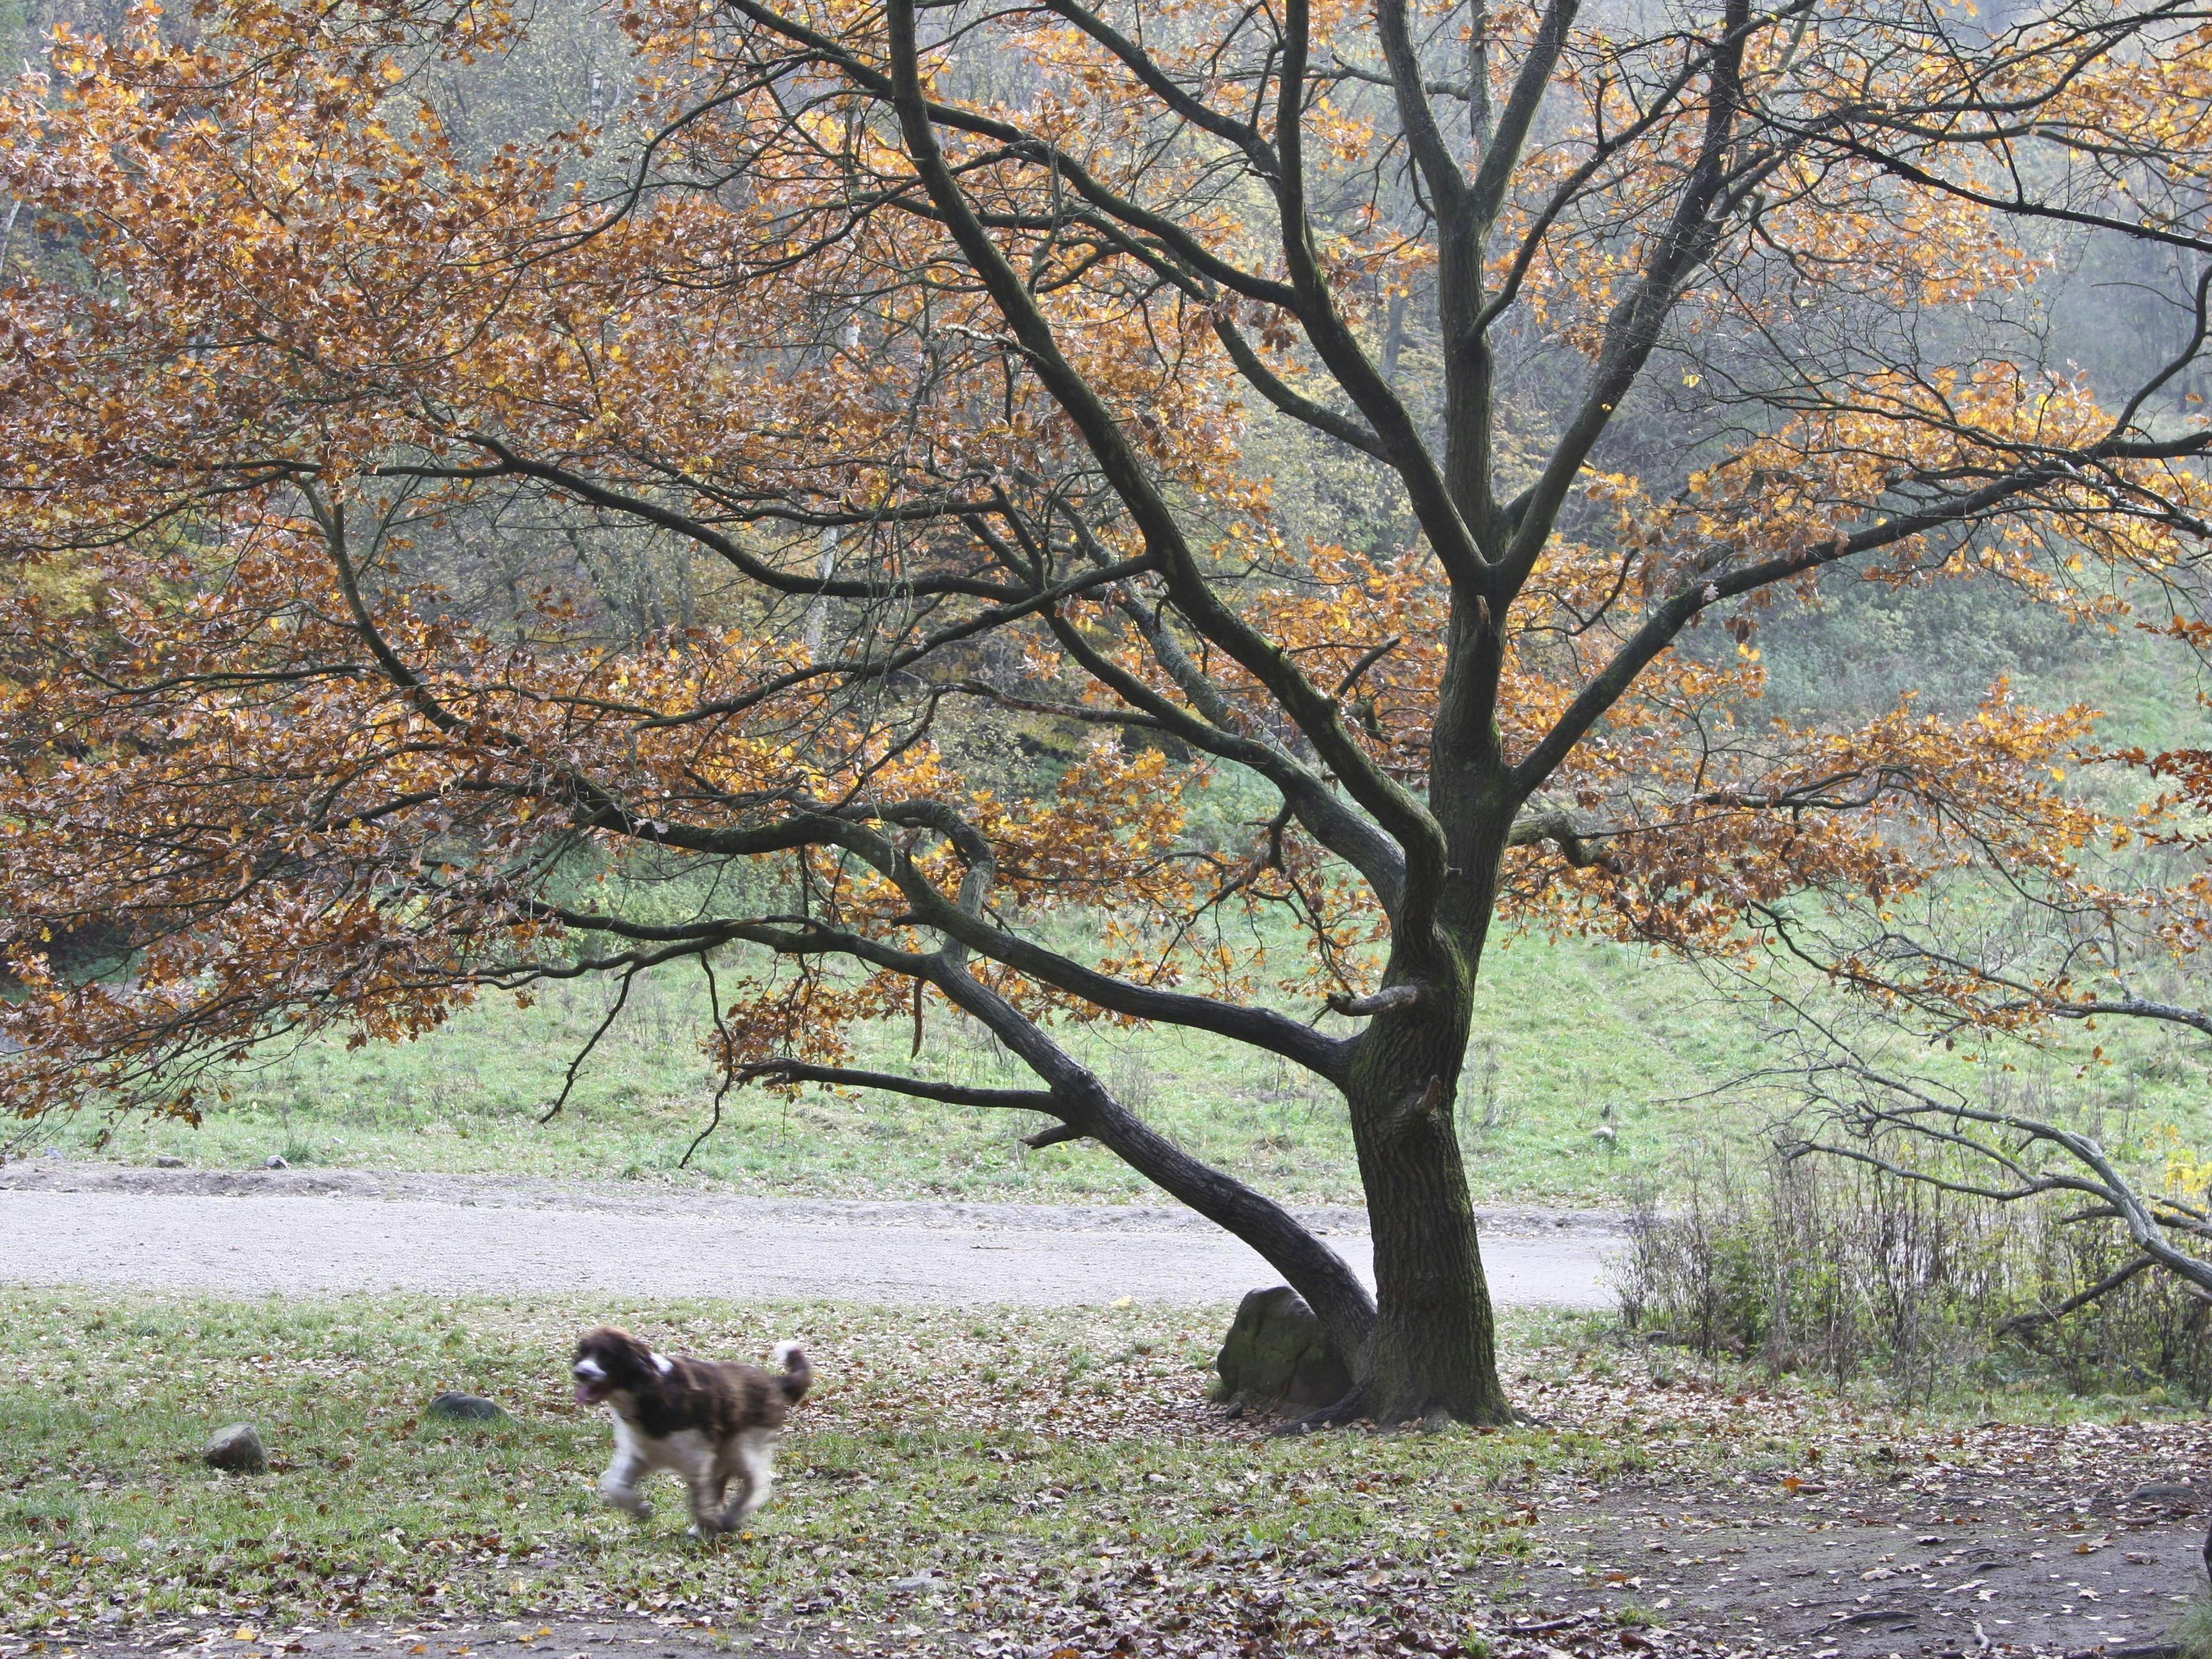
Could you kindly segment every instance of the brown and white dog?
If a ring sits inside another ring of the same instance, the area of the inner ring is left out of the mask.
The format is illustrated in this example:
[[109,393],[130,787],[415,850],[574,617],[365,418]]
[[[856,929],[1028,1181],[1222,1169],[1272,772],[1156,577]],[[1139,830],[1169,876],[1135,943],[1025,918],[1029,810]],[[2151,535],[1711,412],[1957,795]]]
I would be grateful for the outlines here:
[[773,1479],[773,1449],[778,1431],[812,1380],[811,1368],[796,1341],[777,1345],[778,1375],[749,1365],[663,1356],[626,1331],[602,1327],[586,1333],[579,1341],[571,1369],[579,1404],[607,1403],[615,1418],[615,1451],[598,1487],[605,1500],[643,1519],[652,1512],[636,1488],[654,1468],[672,1469],[688,1486],[696,1536],[734,1530],[768,1499]]

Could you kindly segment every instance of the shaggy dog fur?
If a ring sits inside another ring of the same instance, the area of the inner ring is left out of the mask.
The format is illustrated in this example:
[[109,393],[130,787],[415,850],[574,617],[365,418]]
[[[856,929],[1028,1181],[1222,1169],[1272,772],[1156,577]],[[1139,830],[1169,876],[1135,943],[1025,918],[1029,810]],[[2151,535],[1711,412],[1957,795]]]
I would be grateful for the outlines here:
[[740,1364],[725,1364],[661,1355],[624,1330],[599,1327],[580,1339],[571,1369],[580,1404],[608,1404],[615,1418],[615,1451],[599,1487],[606,1501],[644,1519],[651,1512],[636,1487],[655,1468],[670,1468],[687,1484],[696,1535],[726,1533],[738,1527],[768,1499],[773,1479],[773,1449],[778,1431],[811,1382],[811,1368],[796,1341],[780,1344],[775,1352],[781,1374]]

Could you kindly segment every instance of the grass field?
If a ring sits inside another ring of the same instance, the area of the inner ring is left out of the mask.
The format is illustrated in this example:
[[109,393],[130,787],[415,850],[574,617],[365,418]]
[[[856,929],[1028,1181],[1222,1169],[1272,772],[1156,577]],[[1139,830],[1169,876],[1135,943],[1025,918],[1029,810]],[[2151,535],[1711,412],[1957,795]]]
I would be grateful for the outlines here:
[[[574,1406],[563,1373],[573,1333],[610,1310],[407,1300],[253,1305],[0,1291],[0,1623],[13,1633],[118,1624],[261,1626],[337,1618],[553,1617],[614,1607],[740,1621],[807,1613],[867,1625],[975,1614],[991,1594],[1034,1597],[1036,1576],[1079,1574],[1088,1565],[1296,1547],[1335,1561],[1382,1552],[1451,1562],[1511,1545],[1495,1525],[1515,1487],[1569,1462],[1607,1468],[1620,1456],[1575,1434],[1444,1432],[1362,1443],[1346,1480],[1346,1441],[1267,1439],[1218,1421],[1201,1394],[1222,1316],[1130,1310],[1047,1315],[744,1309],[700,1304],[611,1310],[666,1346],[727,1354],[759,1352],[769,1333],[803,1333],[822,1376],[786,1452],[779,1497],[745,1534],[703,1545],[686,1538],[679,1488],[664,1478],[651,1489],[659,1513],[643,1526],[600,1504],[592,1486],[609,1445],[604,1413]],[[210,1430],[234,1419],[257,1422],[275,1462],[265,1478],[213,1475],[195,1455]],[[489,1428],[422,1419],[422,1403],[447,1387],[481,1390],[507,1403],[515,1420]],[[1521,1325],[1531,1364],[1572,1365],[1571,1349],[1542,1345],[1571,1328]]]
[[[338,1041],[317,1042],[237,1078],[235,1098],[196,1129],[179,1123],[122,1125],[104,1155],[140,1163],[164,1154],[215,1167],[258,1164],[274,1153],[301,1164],[705,1182],[743,1190],[793,1194],[1115,1201],[1158,1196],[1103,1150],[1080,1144],[1033,1153],[1018,1144],[1033,1120],[876,1097],[732,1092],[720,1129],[683,1173],[677,1167],[706,1121],[714,1083],[697,1042],[706,1015],[695,977],[672,974],[641,981],[555,1122],[538,1121],[607,1005],[605,988],[554,986],[528,1011],[490,999],[420,1042],[348,1052]],[[1692,970],[1621,945],[1523,938],[1490,956],[1462,1095],[1462,1137],[1480,1200],[1616,1204],[1633,1183],[1662,1175],[1670,1149],[1692,1136],[1748,1142],[1763,1133],[1773,1109],[1767,1097],[1711,1091],[1769,1062],[1776,1051],[1766,1009],[1725,1000]],[[1075,1034],[1074,1042],[1125,1099],[1198,1154],[1296,1202],[1357,1203],[1357,1170],[1340,1103],[1296,1069],[1200,1035],[1155,1031]],[[2099,1032],[2050,1060],[2062,1083],[2100,1037],[2110,1052],[2079,1091],[2109,1104],[2124,1126],[2113,1140],[2168,1122],[2192,1146],[2212,1138],[2212,1101],[2204,1060],[2181,1044]],[[958,1081],[1025,1085],[1029,1081],[981,1029],[957,1018],[932,1019],[920,1068]],[[912,1029],[863,1033],[875,1060],[903,1067]],[[82,1155],[99,1125],[91,1117],[59,1129],[59,1146]]]
[[[680,1626],[804,1625],[871,1653],[963,1632],[963,1652],[1012,1632],[1025,1652],[1110,1617],[1234,1649],[1261,1626],[1288,1648],[1350,1653],[1352,1635],[1414,1629],[1451,1642],[1510,1594],[1533,1527],[1662,1462],[1667,1480],[1772,1492],[1819,1463],[1824,1479],[1892,1483],[1906,1435],[1954,1446],[1952,1425],[1991,1416],[1987,1396],[1893,1418],[1878,1402],[1621,1346],[1590,1320],[1516,1316],[1504,1326],[1504,1370],[1516,1397],[1544,1419],[1525,1429],[1272,1437],[1206,1407],[1206,1365],[1226,1310],[884,1311],[697,1303],[611,1308],[413,1298],[255,1304],[0,1290],[0,1636],[63,1646],[104,1632],[203,1632],[274,1649],[279,1630],[345,1621],[511,1620],[528,1628],[610,1611]],[[563,1370],[574,1331],[610,1315],[670,1349],[757,1355],[774,1334],[803,1334],[821,1377],[787,1442],[778,1496],[746,1534],[702,1543],[687,1539],[677,1487],[662,1476],[644,1526],[602,1506],[592,1488],[609,1443],[604,1415],[574,1405]],[[238,1419],[258,1425],[275,1462],[262,1477],[213,1475],[195,1455],[210,1430]],[[2014,1423],[2127,1420],[2166,1409],[2141,1401],[2075,1401],[2031,1389],[2002,1401]],[[453,1387],[503,1401],[514,1420],[489,1427],[424,1418],[423,1402]],[[1635,1619],[1633,1585],[1605,1591],[1611,1618]]]

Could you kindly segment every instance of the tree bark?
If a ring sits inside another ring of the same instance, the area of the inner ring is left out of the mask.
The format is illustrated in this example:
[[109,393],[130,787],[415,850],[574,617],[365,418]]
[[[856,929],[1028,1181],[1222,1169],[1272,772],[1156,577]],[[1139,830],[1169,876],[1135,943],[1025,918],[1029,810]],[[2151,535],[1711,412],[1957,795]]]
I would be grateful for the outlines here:
[[1422,1007],[1380,1015],[1363,1042],[1346,1092],[1373,1238],[1378,1316],[1365,1375],[1370,1413],[1381,1422],[1402,1423],[1440,1413],[1474,1424],[1502,1425],[1513,1419],[1497,1370],[1493,1312],[1482,1265],[1474,1218],[1455,1130],[1456,1085],[1471,1015],[1464,991],[1443,1007],[1440,987]]

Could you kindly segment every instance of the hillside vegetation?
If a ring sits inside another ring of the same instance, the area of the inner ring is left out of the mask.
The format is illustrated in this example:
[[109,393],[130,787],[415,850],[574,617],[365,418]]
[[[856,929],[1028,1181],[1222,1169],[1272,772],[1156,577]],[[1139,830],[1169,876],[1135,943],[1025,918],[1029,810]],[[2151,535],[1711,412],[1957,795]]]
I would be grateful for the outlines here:
[[[714,1182],[750,1192],[1156,1202],[1162,1197],[1120,1161],[1083,1142],[1034,1153],[1018,1144],[1042,1120],[886,1097],[736,1089],[724,1097],[720,1125],[680,1167],[711,1116],[717,1079],[701,1042],[708,1016],[696,973],[672,968],[641,978],[552,1121],[539,1122],[613,1000],[608,987],[550,983],[526,1010],[492,995],[422,1041],[349,1050],[337,1037],[316,1040],[232,1078],[233,1098],[201,1123],[105,1123],[89,1109],[52,1143],[79,1157],[112,1129],[98,1155],[139,1162],[165,1154],[216,1167],[259,1163],[274,1154],[301,1164]],[[1461,1132],[1479,1202],[1619,1205],[1640,1186],[1668,1186],[1674,1152],[1691,1141],[1756,1146],[1782,1109],[1776,1094],[1742,1085],[1787,1055],[1792,1008],[1643,948],[1592,939],[1521,935],[1486,962],[1460,1103]],[[1778,618],[1769,707],[1778,718],[1857,714],[1906,693],[1939,710],[1971,707],[2003,660],[2028,663],[2016,694],[2046,706],[2080,699],[2106,712],[2106,740],[2159,746],[2189,740],[2203,719],[2188,664],[2126,628],[2078,627],[1981,586],[1909,604],[1866,584],[1813,614]],[[1357,1204],[1360,1191],[1342,1105],[1311,1077],[1198,1032],[1099,1029],[1077,1035],[1083,1057],[1151,1120],[1197,1154],[1301,1204]],[[2043,1051],[1993,1053],[2098,1124],[2109,1143],[2159,1158],[2173,1145],[2212,1146],[2211,1056],[2200,1042],[2153,1034],[2069,1030]],[[933,1075],[954,1081],[1021,1086],[1021,1070],[980,1026],[936,1010],[925,1024],[922,1059]],[[902,1020],[860,1034],[867,1061],[906,1060],[914,1031]],[[1011,763],[1049,769],[1053,757],[1010,750]],[[1819,986],[1784,977],[1778,987],[1818,1000]]]

